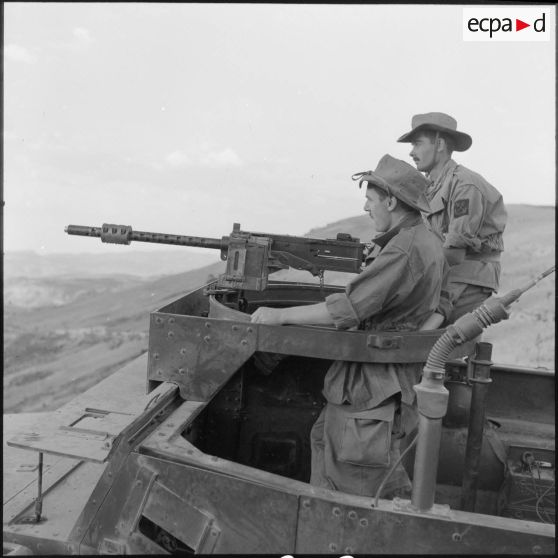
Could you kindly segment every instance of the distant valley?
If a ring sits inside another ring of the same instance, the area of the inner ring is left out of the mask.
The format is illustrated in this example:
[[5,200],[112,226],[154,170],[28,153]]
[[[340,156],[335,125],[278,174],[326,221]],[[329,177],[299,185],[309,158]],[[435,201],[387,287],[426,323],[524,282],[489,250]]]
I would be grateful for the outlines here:
[[208,252],[187,248],[167,248],[162,246],[160,250],[146,251],[131,251],[124,247],[118,247],[116,253],[106,253],[50,254],[42,255],[32,251],[9,252],[4,255],[4,304],[9,307],[34,308],[49,306],[58,306],[70,303],[84,296],[116,292],[137,286],[143,282],[161,277],[189,271],[219,261],[219,253],[215,251]]

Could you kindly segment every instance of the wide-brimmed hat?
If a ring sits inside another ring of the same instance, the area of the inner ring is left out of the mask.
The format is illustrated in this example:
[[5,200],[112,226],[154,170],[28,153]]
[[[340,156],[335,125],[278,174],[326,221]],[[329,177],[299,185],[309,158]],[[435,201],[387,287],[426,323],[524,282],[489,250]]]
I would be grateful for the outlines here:
[[457,131],[457,121],[452,117],[444,113],[438,112],[432,112],[430,113],[415,115],[412,118],[412,130],[399,138],[397,142],[411,142],[414,135],[421,130],[431,130],[443,132],[449,135],[453,138],[455,151],[466,151],[472,144],[472,139],[468,134]]
[[403,161],[386,154],[380,160],[375,171],[369,171],[353,174],[353,180],[359,180],[359,187],[366,182],[368,186],[377,186],[387,194],[395,197],[414,209],[423,212],[430,212],[430,207],[424,193],[429,183],[424,176],[409,164]]

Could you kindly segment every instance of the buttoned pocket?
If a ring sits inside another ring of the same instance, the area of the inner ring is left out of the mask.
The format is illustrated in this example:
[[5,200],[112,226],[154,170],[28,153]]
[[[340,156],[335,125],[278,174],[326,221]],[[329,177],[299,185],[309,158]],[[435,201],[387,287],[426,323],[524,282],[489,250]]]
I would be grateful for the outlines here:
[[390,449],[395,407],[394,402],[378,408],[352,413],[345,417],[341,443],[338,457],[339,461],[356,465],[372,467],[386,467],[390,465]]

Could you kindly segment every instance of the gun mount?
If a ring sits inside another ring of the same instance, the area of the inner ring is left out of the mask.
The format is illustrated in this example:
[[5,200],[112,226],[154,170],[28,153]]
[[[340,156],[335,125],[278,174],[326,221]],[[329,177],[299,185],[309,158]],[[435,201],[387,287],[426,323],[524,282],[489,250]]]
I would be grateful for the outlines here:
[[263,291],[267,285],[269,273],[282,269],[291,268],[308,271],[314,276],[319,276],[323,281],[323,274],[325,270],[359,273],[363,260],[364,245],[347,234],[339,233],[336,239],[316,239],[286,235],[278,235],[241,231],[240,224],[235,223],[231,234],[220,239],[138,231],[134,231],[131,226],[104,224],[100,227],[92,227],[77,225],[69,225],[64,229],[68,234],[102,238],[102,242],[128,245],[133,241],[214,249],[221,250],[221,259],[227,262],[226,272],[218,278],[217,288]]
[[[216,289],[217,281],[196,289],[150,313],[149,351],[56,411],[5,423],[7,443],[4,456],[4,554],[267,554],[323,553],[338,554],[554,554],[554,405],[555,383],[553,371],[493,364],[488,345],[466,340],[480,327],[506,317],[502,304],[492,302],[449,330],[409,332],[338,331],[330,327],[252,325],[248,315],[261,306],[311,305],[343,287],[266,280],[265,289]],[[321,393],[324,375],[334,359],[362,362],[417,362],[429,364],[421,396],[442,394],[447,410],[434,415],[429,407],[442,408],[438,401],[421,406],[425,423],[436,421],[434,434],[414,451],[411,432],[402,445],[402,462],[418,490],[412,500],[362,497],[310,485],[310,431],[324,403]],[[215,246],[231,257],[229,241],[215,240]],[[127,242],[140,232],[113,233]],[[25,467],[29,456],[38,453],[37,467]],[[102,235],[102,230],[85,228],[86,237]],[[518,296],[528,285],[504,299],[504,306]]]

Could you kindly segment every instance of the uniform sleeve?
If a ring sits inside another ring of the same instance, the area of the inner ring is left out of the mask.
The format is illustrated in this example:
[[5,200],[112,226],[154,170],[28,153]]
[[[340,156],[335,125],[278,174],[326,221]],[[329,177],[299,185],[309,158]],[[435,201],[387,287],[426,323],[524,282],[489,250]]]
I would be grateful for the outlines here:
[[456,186],[455,192],[449,204],[448,211],[449,220],[448,227],[448,231],[443,246],[445,248],[471,248],[476,251],[480,251],[481,245],[481,241],[478,235],[485,217],[486,209],[486,203],[482,193],[476,186],[469,184]]
[[400,248],[396,246],[391,248],[387,246],[364,271],[355,277],[347,285],[345,293],[335,293],[325,298],[326,306],[337,329],[345,329],[356,326],[361,322],[377,313],[381,310],[398,296],[404,296],[411,290],[414,283],[409,264],[408,254]]

